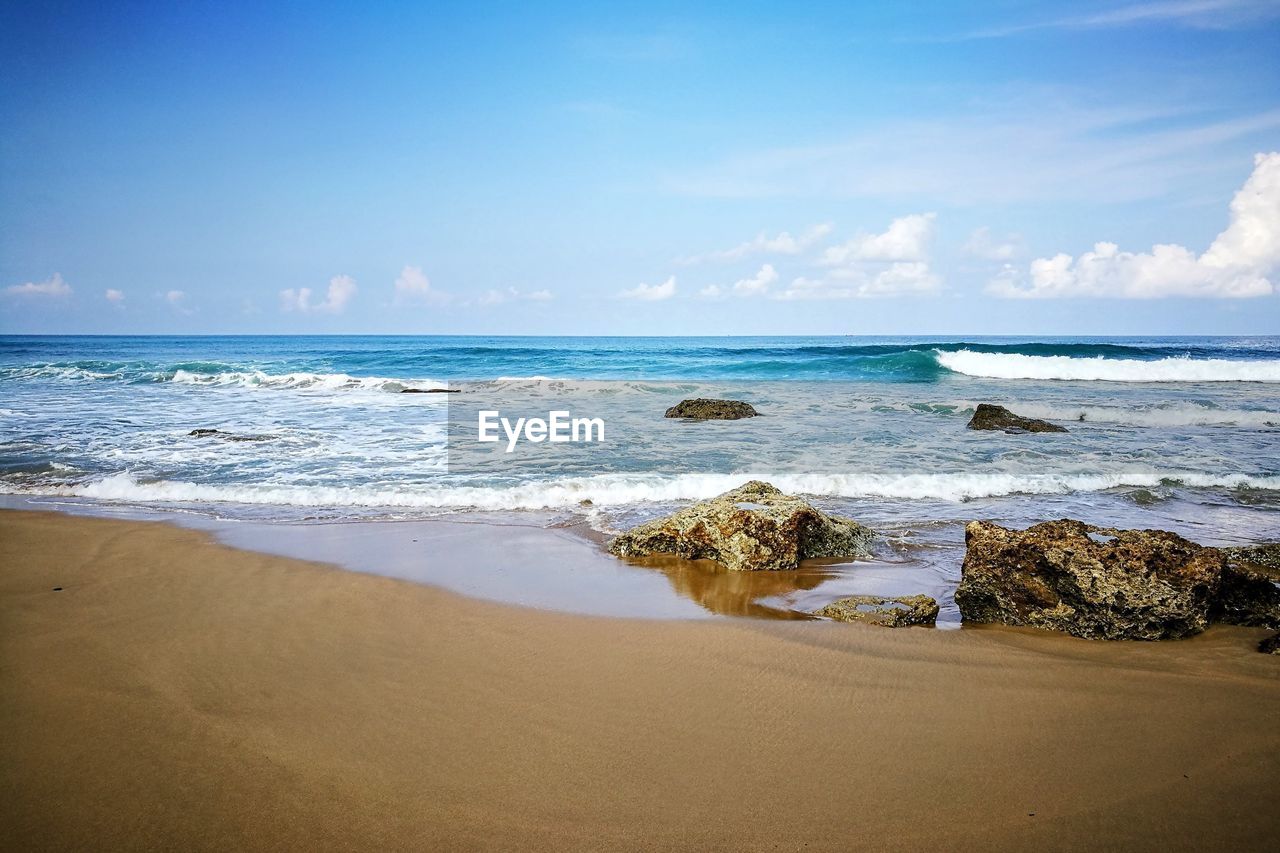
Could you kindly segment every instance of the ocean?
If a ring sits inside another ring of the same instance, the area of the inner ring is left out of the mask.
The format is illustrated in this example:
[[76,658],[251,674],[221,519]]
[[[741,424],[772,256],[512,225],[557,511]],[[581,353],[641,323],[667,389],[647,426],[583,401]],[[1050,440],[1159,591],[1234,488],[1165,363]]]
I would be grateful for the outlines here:
[[[305,337],[0,337],[0,491],[47,504],[174,512],[257,522],[397,520],[461,514],[547,524],[583,524],[602,536],[751,479],[762,479],[878,528],[898,557],[954,577],[964,521],[983,517],[1018,525],[1064,516],[1114,526],[1172,529],[1208,545],[1280,539],[1280,338],[897,338]],[[478,445],[455,438],[487,407],[523,414],[561,409],[603,421],[607,440],[594,445]],[[745,421],[694,423],[664,419],[663,411],[684,397],[731,397],[751,402],[763,416]],[[966,430],[966,422],[981,401],[1063,424],[1068,434],[1012,434]],[[402,394],[449,386],[454,394]]]

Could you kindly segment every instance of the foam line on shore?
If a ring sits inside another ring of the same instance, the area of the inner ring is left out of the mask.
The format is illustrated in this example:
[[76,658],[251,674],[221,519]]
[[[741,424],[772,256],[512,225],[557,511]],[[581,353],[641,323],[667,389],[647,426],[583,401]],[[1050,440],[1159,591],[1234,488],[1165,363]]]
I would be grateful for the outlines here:
[[576,477],[504,487],[467,486],[402,488],[317,486],[271,484],[206,484],[169,480],[144,482],[125,472],[93,481],[69,486],[47,486],[19,490],[15,493],[126,501],[247,504],[314,507],[377,507],[429,509],[470,508],[493,510],[572,508],[586,501],[599,506],[706,499],[735,487],[750,479],[765,479],[786,491],[823,497],[917,499],[956,501],[1019,494],[1062,494],[1098,491],[1121,487],[1152,488],[1170,484],[1198,488],[1238,488],[1280,490],[1280,476],[1225,472],[1218,474],[1180,470],[1129,468],[1107,472],[1068,472],[1034,475],[1007,473],[964,473],[889,475],[866,473],[801,475],[763,472],[676,475],[616,474]]

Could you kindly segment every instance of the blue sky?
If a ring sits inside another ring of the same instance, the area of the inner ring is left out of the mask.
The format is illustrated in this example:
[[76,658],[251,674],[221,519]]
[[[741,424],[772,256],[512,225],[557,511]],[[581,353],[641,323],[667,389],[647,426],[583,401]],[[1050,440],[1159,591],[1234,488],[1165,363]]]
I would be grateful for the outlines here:
[[759,4],[647,3],[604,10],[593,4],[50,3],[5,5],[0,26],[0,331],[133,333],[890,334],[1113,334],[1280,333],[1280,159],[1254,156],[1280,150],[1280,2],[1233,0],[1075,3]]

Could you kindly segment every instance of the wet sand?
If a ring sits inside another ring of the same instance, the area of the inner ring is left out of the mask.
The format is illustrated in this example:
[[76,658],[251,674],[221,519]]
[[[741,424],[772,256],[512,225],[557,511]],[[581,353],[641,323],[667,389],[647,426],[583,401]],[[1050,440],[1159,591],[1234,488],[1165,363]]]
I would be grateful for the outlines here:
[[1192,640],[1157,644],[1097,643],[1001,627],[946,632],[787,621],[617,619],[544,612],[465,598],[441,589],[226,547],[204,533],[158,524],[5,510],[0,517],[0,788],[4,845],[10,849],[931,849],[1271,849],[1280,831],[1274,796],[1280,772],[1280,661],[1253,651],[1263,631],[1218,627]]

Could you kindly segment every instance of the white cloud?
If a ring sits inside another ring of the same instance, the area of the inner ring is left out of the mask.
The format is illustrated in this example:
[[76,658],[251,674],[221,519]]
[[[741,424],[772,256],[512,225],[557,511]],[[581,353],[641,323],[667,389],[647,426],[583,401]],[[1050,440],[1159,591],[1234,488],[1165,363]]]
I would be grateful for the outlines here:
[[893,220],[885,232],[877,234],[860,234],[845,244],[827,248],[819,261],[826,266],[840,266],[855,261],[922,261],[927,255],[928,246],[933,234],[934,212],[904,216]]
[[623,298],[634,299],[645,301],[660,301],[673,297],[676,291],[676,276],[671,276],[660,285],[650,285],[643,282],[634,288],[622,291],[619,295]]
[[772,265],[765,263],[753,277],[736,281],[732,288],[735,294],[743,296],[757,295],[766,292],[769,286],[778,279],[778,274]]
[[818,265],[827,269],[826,275],[820,279],[797,278],[784,290],[776,294],[775,298],[786,300],[811,299],[844,299],[926,294],[939,290],[942,280],[930,269],[929,254],[936,217],[933,212],[898,217],[881,233],[860,233],[845,244],[827,248],[817,260]]
[[121,290],[109,288],[105,290],[104,297],[110,303],[118,305],[122,304],[125,300],[125,294]]
[[843,268],[836,284],[824,279],[797,278],[783,291],[776,294],[775,298],[786,301],[851,299],[930,294],[937,291],[941,284],[940,278],[932,272],[928,263],[923,261],[894,262],[878,270],[864,267]]
[[486,292],[477,300],[479,305],[495,305],[518,300],[537,301],[551,301],[554,297],[551,291],[546,289],[525,293],[514,287],[509,287],[504,290],[493,289]]
[[156,293],[157,297],[167,303],[175,313],[185,315],[190,315],[196,312],[191,308],[186,305],[186,293],[181,290],[173,289],[162,293]]
[[821,223],[810,228],[797,237],[785,231],[771,237],[764,232],[759,233],[754,239],[742,243],[730,249],[681,258],[678,262],[684,264],[694,264],[706,262],[724,262],[740,260],[753,255],[766,254],[796,255],[806,250],[831,233],[833,226],[829,223]]
[[342,313],[357,291],[357,286],[354,279],[346,275],[339,275],[331,279],[324,299],[316,304],[312,302],[312,289],[304,287],[296,289],[291,288],[280,291],[280,300],[281,310],[285,312],[336,314]]
[[1280,12],[1273,3],[1266,0],[1165,0],[1161,2],[1132,3],[1101,11],[1066,17],[1032,22],[1003,25],[943,38],[941,41],[958,41],[1003,38],[1027,32],[1052,29],[1080,30],[1117,28],[1136,24],[1161,22],[1203,29],[1222,29],[1271,17]]
[[449,295],[433,288],[428,278],[420,267],[405,265],[394,283],[395,293],[394,303],[398,305],[417,302],[439,304],[449,301]]
[[22,284],[9,286],[5,288],[6,295],[17,296],[44,296],[56,298],[63,298],[68,297],[72,294],[73,290],[63,279],[59,273],[54,273],[48,280],[41,282],[27,282]]
[[1021,239],[1019,235],[1011,234],[999,239],[993,237],[989,227],[983,226],[974,230],[961,249],[968,254],[985,260],[1008,261],[1018,256],[1021,250]]
[[716,300],[725,298],[731,295],[742,297],[750,297],[763,295],[767,293],[770,286],[778,280],[779,276],[772,264],[765,263],[752,277],[738,280],[733,285],[723,286],[716,284],[711,284],[698,291],[699,298]]
[[1276,290],[1267,277],[1280,265],[1280,153],[1257,154],[1252,174],[1230,203],[1230,224],[1201,256],[1177,244],[1161,244],[1144,253],[1124,252],[1111,242],[1098,242],[1091,251],[1074,258],[1064,253],[1030,262],[1028,285],[1016,268],[1009,266],[988,285],[987,291],[997,296],[1034,298],[1085,297],[1156,298],[1173,296],[1192,297],[1253,297],[1269,295]]
[[1185,200],[1190,187],[1231,174],[1238,167],[1241,146],[1270,146],[1280,128],[1280,109],[1221,118],[1220,103],[1160,102],[1158,94],[1139,105],[1088,102],[1072,91],[1039,86],[1010,86],[975,96],[957,93],[955,110],[941,110],[925,118],[863,122],[845,132],[792,147],[747,150],[665,175],[664,187],[678,194],[713,198],[882,199],[900,203],[907,199],[927,200],[928,205],[984,205],[1124,202],[1184,193],[1171,201]]

